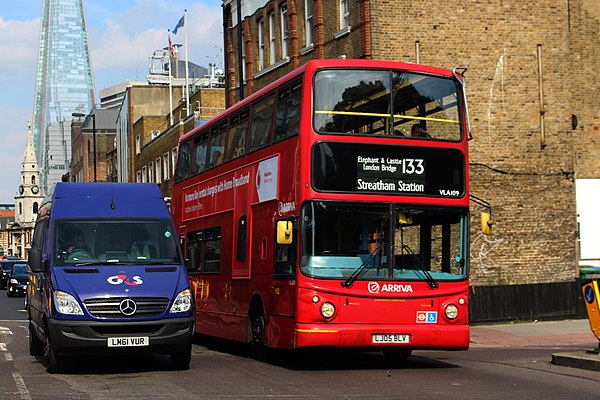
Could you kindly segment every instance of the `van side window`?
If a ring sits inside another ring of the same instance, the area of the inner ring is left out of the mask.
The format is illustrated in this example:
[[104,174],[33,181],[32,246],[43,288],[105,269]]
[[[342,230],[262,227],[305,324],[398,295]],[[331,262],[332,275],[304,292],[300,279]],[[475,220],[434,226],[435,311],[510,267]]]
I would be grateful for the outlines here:
[[39,250],[43,253],[42,259],[46,260],[45,252],[46,248],[48,220],[48,218],[43,218],[45,219],[37,220],[35,228],[33,238],[32,246]]

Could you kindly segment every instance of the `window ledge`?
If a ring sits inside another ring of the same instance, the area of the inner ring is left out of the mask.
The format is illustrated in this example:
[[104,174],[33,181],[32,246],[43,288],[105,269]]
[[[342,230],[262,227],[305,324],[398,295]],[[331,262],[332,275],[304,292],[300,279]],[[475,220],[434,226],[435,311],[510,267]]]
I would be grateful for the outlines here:
[[313,51],[314,51],[314,44],[311,43],[311,44],[300,50],[300,52],[299,52],[301,56],[305,55]]
[[352,27],[348,26],[346,27],[334,34],[334,38],[337,39],[338,39],[350,33],[351,32],[351,28]]
[[274,64],[269,66],[266,68],[262,70],[255,73],[254,76],[255,79],[260,77],[268,73],[289,63],[290,62],[290,58],[289,57],[285,57],[285,58]]

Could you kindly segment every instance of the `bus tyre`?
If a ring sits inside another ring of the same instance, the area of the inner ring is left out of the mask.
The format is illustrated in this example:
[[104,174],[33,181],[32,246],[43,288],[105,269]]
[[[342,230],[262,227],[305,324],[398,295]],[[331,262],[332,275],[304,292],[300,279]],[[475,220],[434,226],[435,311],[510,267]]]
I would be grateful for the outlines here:
[[171,367],[174,370],[188,370],[191,362],[192,347],[190,344],[189,348],[182,352],[176,353],[170,355]]
[[407,359],[411,356],[412,352],[412,349],[402,348],[393,348],[389,349],[383,350],[383,353],[386,358],[392,361],[403,361]]
[[44,343],[37,336],[34,330],[31,322],[29,322],[29,352],[31,356],[40,356],[44,354]]
[[250,346],[251,351],[254,357],[260,360],[266,359],[268,355],[267,349],[265,345],[265,321],[264,317],[261,313],[252,315],[249,321],[250,323],[250,331],[251,335]]
[[48,363],[47,368],[47,372],[52,374],[56,373],[60,373],[66,371],[67,363],[64,356],[57,353],[49,337],[47,335],[46,344],[46,348]]

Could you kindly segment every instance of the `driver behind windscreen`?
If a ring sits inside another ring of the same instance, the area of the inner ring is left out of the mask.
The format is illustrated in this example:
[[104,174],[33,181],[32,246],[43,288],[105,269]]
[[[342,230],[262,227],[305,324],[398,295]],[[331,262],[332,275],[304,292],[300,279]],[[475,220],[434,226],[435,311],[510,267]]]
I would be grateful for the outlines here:
[[89,247],[85,243],[83,233],[79,230],[73,230],[70,236],[69,246],[66,253],[70,254],[77,250],[83,250],[89,253],[90,251]]

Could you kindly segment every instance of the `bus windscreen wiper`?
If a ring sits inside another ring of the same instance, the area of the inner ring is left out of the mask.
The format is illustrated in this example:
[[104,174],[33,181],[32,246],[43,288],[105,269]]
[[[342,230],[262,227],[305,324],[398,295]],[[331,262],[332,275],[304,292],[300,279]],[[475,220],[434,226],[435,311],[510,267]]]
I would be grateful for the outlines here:
[[356,279],[363,275],[371,261],[376,255],[380,253],[383,248],[383,243],[380,243],[361,265],[344,281],[340,284],[345,287],[350,287]]
[[438,283],[436,281],[421,261],[408,245],[404,244],[403,243],[402,247],[405,251],[411,255],[416,261],[420,269],[423,273],[425,275],[425,279],[431,289],[437,288],[438,287]]

